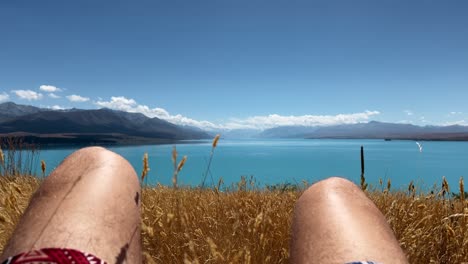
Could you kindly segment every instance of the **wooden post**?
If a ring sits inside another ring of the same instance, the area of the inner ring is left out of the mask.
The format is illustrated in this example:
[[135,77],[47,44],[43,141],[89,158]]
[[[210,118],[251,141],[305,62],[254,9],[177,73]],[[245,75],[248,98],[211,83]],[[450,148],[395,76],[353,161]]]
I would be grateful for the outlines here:
[[362,145],[361,147],[361,153],[360,151],[361,155],[361,173],[363,176],[365,172],[364,157],[364,149]]
[[361,150],[360,154],[361,160],[361,188],[364,192],[366,190],[368,185],[367,184],[365,181],[365,177],[364,175],[365,171],[364,158],[364,150],[363,146],[361,146]]

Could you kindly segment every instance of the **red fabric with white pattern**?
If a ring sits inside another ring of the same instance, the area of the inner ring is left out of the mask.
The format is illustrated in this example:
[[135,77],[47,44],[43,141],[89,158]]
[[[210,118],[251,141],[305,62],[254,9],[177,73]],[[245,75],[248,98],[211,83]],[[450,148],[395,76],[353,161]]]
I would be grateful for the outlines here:
[[77,250],[71,249],[47,248],[43,248],[45,249],[34,250],[11,257],[4,261],[2,264],[106,264],[106,262],[101,260],[93,255],[81,252]]

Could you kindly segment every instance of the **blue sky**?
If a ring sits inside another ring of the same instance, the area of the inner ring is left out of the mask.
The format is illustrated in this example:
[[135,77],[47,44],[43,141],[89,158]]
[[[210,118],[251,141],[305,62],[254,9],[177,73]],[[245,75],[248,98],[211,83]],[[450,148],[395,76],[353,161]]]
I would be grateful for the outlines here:
[[468,124],[468,1],[230,1],[0,1],[0,100],[45,107],[110,108],[143,113],[163,118],[175,123],[211,128],[266,128],[278,125],[308,125],[365,122],[371,120],[424,124]]

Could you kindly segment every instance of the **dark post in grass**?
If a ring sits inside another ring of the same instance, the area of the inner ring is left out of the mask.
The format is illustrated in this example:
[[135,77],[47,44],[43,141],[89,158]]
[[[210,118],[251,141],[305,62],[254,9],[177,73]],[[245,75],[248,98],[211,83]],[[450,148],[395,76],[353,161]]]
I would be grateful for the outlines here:
[[365,173],[364,156],[364,149],[362,145],[361,147],[360,157],[361,161],[361,188],[364,192],[367,188],[367,183],[365,182],[365,178],[364,173]]

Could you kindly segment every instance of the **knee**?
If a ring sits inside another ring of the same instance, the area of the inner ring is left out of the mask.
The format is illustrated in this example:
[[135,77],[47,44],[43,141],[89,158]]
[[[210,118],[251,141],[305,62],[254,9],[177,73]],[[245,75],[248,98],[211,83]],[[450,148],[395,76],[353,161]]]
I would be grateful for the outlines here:
[[107,164],[120,164],[124,166],[129,166],[128,162],[122,156],[103,147],[94,146],[90,147],[86,147],[78,150],[68,157],[74,160],[78,158],[78,163],[85,163],[80,165],[86,166],[91,165],[99,165],[103,166]]
[[103,147],[96,146],[93,146],[89,147],[85,147],[78,150],[71,155],[89,156],[87,157],[98,158],[102,157],[113,158],[117,158],[119,155]]
[[127,160],[118,154],[106,149],[102,147],[94,147],[86,147],[76,151],[66,158],[56,170],[51,174],[60,174],[62,177],[71,179],[85,175],[89,175],[93,174],[92,171],[99,172],[98,175],[107,177],[111,176],[116,180],[125,180],[138,181],[138,178],[132,166]]
[[118,169],[133,170],[132,165],[124,158],[120,155],[103,147],[95,146],[90,147],[86,147],[79,150],[75,154],[85,158],[87,161],[100,167],[110,166]]
[[350,194],[360,190],[354,183],[344,178],[338,177],[331,177],[324,180],[318,182],[309,187],[299,198],[298,203],[307,202],[326,199],[332,197],[330,196],[337,197],[346,198]]
[[327,190],[348,189],[356,188],[357,187],[354,183],[347,179],[340,177],[331,177],[326,179],[325,179],[318,182],[314,184],[307,189],[307,191],[314,192],[320,191]]

